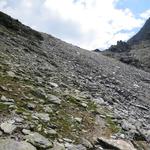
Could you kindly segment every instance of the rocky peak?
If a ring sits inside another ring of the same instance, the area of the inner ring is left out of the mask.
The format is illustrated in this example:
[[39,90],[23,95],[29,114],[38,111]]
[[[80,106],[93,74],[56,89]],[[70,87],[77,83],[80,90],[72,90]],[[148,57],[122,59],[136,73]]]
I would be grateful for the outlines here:
[[132,45],[137,44],[142,41],[150,40],[150,18],[149,18],[139,32],[134,36],[130,39],[128,41],[129,44]]
[[130,47],[127,43],[120,40],[121,41],[117,41],[117,45],[113,45],[107,50],[114,52],[126,52],[130,50]]

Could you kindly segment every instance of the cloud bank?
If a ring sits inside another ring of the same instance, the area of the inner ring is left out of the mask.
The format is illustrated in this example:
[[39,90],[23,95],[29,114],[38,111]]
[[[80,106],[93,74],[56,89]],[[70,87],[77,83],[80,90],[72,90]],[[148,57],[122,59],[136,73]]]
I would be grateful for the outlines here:
[[150,13],[150,9],[144,12],[138,16],[135,16],[130,9],[126,8],[127,9],[120,9],[116,7],[116,3],[121,0],[104,0],[106,1],[98,0],[14,0],[0,0],[0,10],[5,12],[24,23],[39,31],[46,32],[64,40],[71,43],[90,50],[98,48],[102,49],[106,48],[112,44],[115,44],[117,40],[126,40],[134,34],[134,29],[141,27],[147,17]]

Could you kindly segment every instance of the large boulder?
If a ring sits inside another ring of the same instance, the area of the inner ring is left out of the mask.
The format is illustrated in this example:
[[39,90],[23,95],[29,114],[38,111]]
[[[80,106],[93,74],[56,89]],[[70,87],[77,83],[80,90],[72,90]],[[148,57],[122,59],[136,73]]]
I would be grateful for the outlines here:
[[0,125],[1,131],[2,129],[4,133],[11,134],[17,127],[18,126],[14,125],[14,121],[13,120],[9,120],[4,122]]
[[36,148],[29,143],[28,143],[24,141],[19,142],[11,139],[1,139],[0,142],[0,150],[38,150]]
[[40,134],[36,132],[30,132],[29,134],[25,136],[25,139],[29,142],[33,144],[35,146],[41,148],[51,148],[52,147],[52,143],[46,138]]
[[102,138],[98,138],[98,144],[100,145],[105,149],[121,150],[136,150],[131,142],[123,140],[118,139],[120,140],[112,139]]

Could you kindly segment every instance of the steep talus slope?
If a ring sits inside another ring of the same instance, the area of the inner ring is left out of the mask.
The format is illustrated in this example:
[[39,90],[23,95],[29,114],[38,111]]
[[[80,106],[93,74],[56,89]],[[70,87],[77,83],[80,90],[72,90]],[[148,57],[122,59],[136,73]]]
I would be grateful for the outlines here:
[[111,46],[110,48],[103,52],[102,53],[107,56],[112,57],[125,63],[128,64],[132,65],[136,67],[144,70],[148,72],[150,72],[150,19],[148,19],[144,25],[138,33],[126,42],[118,41],[116,45]]
[[[0,127],[3,132],[2,137],[4,138],[12,136],[21,140],[25,138],[38,149],[46,149],[50,148],[52,144],[42,138],[43,145],[36,139],[37,133],[32,134],[32,139],[29,132],[37,132],[41,134],[54,144],[54,139],[68,147],[74,144],[83,144],[75,149],[82,149],[83,145],[90,148],[92,147],[87,141],[81,142],[80,138],[86,138],[92,142],[95,138],[103,136],[108,138],[113,135],[114,139],[120,139],[133,140],[134,146],[140,149],[149,149],[150,133],[150,73],[145,72],[124,64],[120,62],[97,53],[87,51],[76,46],[64,42],[47,34],[37,32],[23,25],[19,22],[11,18],[12,25],[5,19],[0,19],[0,93],[1,101],[0,106],[1,110],[0,117],[1,115],[0,124],[10,119],[15,122],[8,125],[10,126],[14,125],[18,128],[10,134],[6,134],[3,126]],[[103,139],[99,139],[101,149],[107,149],[107,146],[113,149],[119,149]],[[19,32],[10,27],[17,23],[19,27]],[[92,149],[98,149],[96,144]],[[0,18],[5,15],[0,13]],[[18,120],[21,122],[16,125]],[[4,18],[8,18],[7,14]]]

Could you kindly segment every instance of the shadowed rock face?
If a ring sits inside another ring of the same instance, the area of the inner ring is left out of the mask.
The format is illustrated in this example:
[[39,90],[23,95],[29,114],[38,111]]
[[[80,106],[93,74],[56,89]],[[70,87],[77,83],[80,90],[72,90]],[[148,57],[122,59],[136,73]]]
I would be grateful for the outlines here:
[[[100,148],[105,150],[110,143],[112,136],[117,139],[127,140],[127,144],[132,139],[137,147],[144,147],[149,148],[148,144],[150,135],[150,120],[149,116],[150,112],[150,73],[145,72],[132,67],[110,58],[97,53],[88,51],[72,45],[46,34],[35,31],[25,26],[4,14],[0,22],[0,109],[0,125],[2,130],[4,123],[15,128],[7,134],[1,133],[0,143],[3,138],[8,138],[13,137],[17,140],[22,141],[26,139],[37,148],[47,148],[56,147],[80,149],[87,149],[86,147]],[[21,31],[15,30],[10,27],[5,23],[8,18],[17,24]],[[100,141],[96,146],[95,141],[103,136],[107,138],[104,149]],[[33,33],[37,33],[44,40],[41,40]],[[123,43],[118,43],[122,46],[127,46]],[[10,119],[12,124],[7,124]],[[25,29],[28,32],[24,33]]]
[[103,54],[110,57],[114,58],[122,62],[136,67],[140,69],[142,69],[148,72],[150,72],[150,19],[148,19],[140,31],[134,36],[126,42],[118,41],[116,45],[111,46],[110,48],[102,52],[102,54]]
[[127,43],[131,45],[139,44],[141,41],[145,41],[150,40],[150,18],[149,18],[139,32],[134,36],[130,39],[129,39]]

